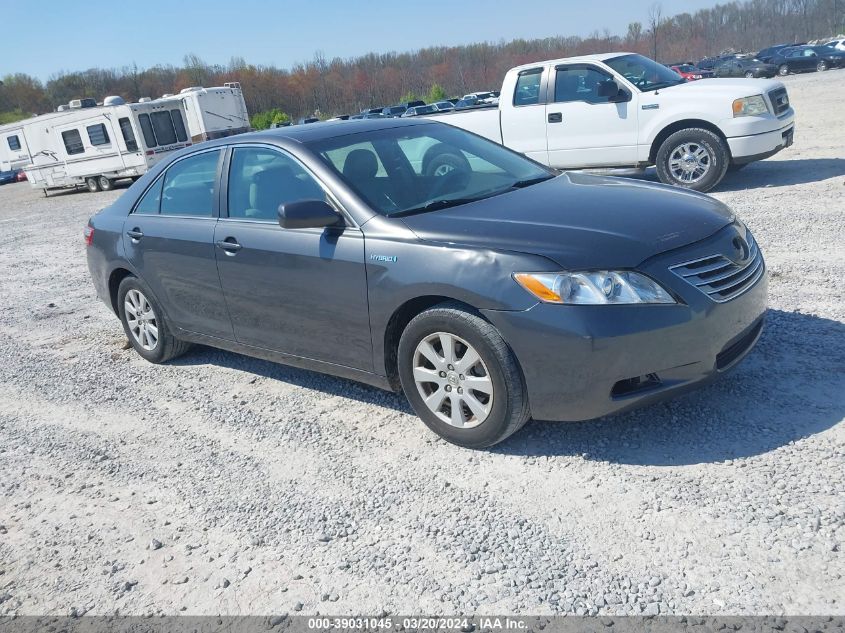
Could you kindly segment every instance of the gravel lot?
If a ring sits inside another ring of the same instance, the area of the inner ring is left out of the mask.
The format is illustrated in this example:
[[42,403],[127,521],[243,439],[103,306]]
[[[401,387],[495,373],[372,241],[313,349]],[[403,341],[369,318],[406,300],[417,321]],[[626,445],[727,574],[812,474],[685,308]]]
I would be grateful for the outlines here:
[[729,177],[713,195],[731,205],[752,228],[768,259],[771,315],[757,350],[728,378],[682,399],[585,424],[531,423],[515,437],[487,452],[466,451],[439,441],[414,417],[403,398],[354,383],[201,347],[167,366],[152,366],[128,349],[119,321],[95,298],[85,262],[82,229],[87,217],[122,192],[57,194],[46,199],[23,183],[0,189],[0,614],[75,614],[457,613],[522,613],[845,614],[845,246],[845,108],[845,70],[786,78],[799,117],[794,147]]

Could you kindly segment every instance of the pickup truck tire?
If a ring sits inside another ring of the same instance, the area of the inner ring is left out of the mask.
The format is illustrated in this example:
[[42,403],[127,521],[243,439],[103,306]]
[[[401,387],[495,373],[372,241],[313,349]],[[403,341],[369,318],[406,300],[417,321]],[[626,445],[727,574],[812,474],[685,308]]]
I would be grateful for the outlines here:
[[723,179],[730,163],[729,150],[724,140],[709,130],[701,128],[687,128],[674,133],[665,139],[657,151],[656,160],[657,175],[661,182],[702,192],[709,191]]
[[[407,325],[401,336],[398,349],[398,369],[403,391],[417,414],[432,431],[450,443],[473,449],[485,448],[502,441],[520,429],[531,417],[523,378],[514,355],[496,328],[466,306],[456,302],[444,302],[420,313]],[[454,404],[460,409],[452,410]]]
[[446,144],[441,143],[431,147],[425,152],[422,162],[422,174],[429,177],[441,177],[455,173],[463,178],[468,179],[471,174],[471,169],[468,161],[463,154]]

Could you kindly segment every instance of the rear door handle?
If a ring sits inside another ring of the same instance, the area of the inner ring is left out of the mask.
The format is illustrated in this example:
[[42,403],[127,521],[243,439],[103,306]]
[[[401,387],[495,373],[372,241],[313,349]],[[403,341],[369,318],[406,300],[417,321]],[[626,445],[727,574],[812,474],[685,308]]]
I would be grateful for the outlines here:
[[229,237],[224,240],[216,242],[216,246],[224,250],[228,254],[233,254],[242,249],[242,247],[235,238]]
[[144,235],[142,231],[137,227],[126,231],[126,233],[132,240],[137,241],[141,239]]
[[549,123],[558,123],[562,122],[562,113],[558,112],[554,113],[549,113],[547,118]]

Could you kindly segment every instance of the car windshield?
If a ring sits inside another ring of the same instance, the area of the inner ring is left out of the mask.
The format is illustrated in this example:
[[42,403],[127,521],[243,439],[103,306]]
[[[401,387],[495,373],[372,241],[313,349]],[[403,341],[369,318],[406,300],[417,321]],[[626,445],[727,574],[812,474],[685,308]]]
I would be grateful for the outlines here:
[[490,197],[553,178],[554,172],[500,145],[454,127],[434,123],[419,125],[392,127],[314,141],[307,144],[342,180],[377,212],[386,216],[406,215],[450,207]]
[[604,63],[621,75],[643,92],[649,91],[685,83],[685,80],[672,70],[644,56],[636,54],[629,54],[605,60]]
[[690,65],[681,65],[677,67],[680,71],[685,72],[692,72],[697,69]]

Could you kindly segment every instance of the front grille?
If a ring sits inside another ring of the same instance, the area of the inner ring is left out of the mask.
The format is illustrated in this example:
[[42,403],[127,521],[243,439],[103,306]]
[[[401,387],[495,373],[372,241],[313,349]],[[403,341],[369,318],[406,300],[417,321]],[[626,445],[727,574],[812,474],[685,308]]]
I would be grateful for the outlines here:
[[777,116],[789,109],[789,98],[785,87],[781,87],[773,90],[769,91],[768,96],[773,108],[775,116]]
[[711,256],[669,267],[673,272],[696,287],[717,302],[726,302],[742,294],[749,289],[761,278],[765,270],[763,259],[756,242],[748,230],[746,236],[749,255],[738,263],[721,254]]

